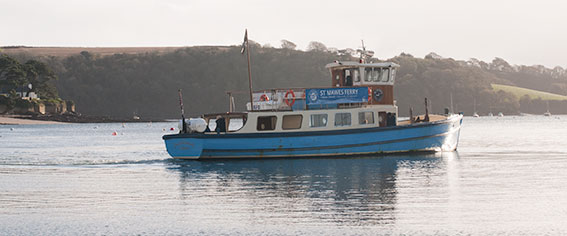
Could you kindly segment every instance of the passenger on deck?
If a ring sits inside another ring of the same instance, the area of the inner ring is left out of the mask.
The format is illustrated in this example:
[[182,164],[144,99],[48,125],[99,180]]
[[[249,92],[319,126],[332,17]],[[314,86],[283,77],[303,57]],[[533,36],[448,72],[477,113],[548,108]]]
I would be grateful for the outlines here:
[[223,117],[219,115],[216,120],[216,126],[215,130],[217,133],[218,134],[221,132],[226,132],[226,126],[225,119]]

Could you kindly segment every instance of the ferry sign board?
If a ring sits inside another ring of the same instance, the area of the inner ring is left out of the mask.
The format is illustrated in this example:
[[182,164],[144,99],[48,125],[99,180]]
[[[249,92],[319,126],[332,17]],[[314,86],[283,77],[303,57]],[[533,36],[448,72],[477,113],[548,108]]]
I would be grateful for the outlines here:
[[337,88],[315,89],[305,89],[306,101],[307,105],[320,105],[329,104],[352,103],[363,103],[368,101],[368,87],[351,87],[347,88]]

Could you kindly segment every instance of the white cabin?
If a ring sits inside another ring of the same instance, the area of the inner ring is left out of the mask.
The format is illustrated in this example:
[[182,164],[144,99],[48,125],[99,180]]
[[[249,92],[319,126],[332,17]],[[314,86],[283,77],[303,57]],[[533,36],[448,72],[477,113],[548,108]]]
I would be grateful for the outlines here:
[[[222,119],[220,130],[212,131],[210,133],[224,132],[237,133],[317,131],[396,126],[398,110],[394,100],[393,87],[395,81],[396,69],[400,66],[392,62],[377,63],[343,62],[336,61],[327,65],[331,75],[331,87],[321,88],[282,88],[261,90],[253,92],[253,107],[248,101],[246,113],[234,113],[208,114],[203,116],[207,123],[212,119]],[[243,126],[238,130],[228,130],[231,119],[242,119]]]

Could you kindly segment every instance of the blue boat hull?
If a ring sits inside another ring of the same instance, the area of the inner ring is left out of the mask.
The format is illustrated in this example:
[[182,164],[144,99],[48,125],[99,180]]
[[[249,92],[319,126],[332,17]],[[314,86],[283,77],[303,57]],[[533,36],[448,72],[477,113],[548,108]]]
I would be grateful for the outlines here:
[[324,131],[273,133],[238,133],[216,134],[203,134],[199,133],[166,135],[163,137],[168,152],[172,157],[182,159],[236,158],[298,157],[311,156],[365,155],[372,154],[420,151],[454,151],[457,147],[462,119],[461,115],[456,115],[447,120],[391,127],[383,127],[359,129]]

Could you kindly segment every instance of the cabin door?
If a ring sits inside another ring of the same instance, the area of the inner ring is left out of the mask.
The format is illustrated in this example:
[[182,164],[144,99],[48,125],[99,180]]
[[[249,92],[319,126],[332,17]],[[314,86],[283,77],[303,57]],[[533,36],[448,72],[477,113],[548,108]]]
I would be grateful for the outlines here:
[[335,87],[341,87],[345,85],[345,71],[341,69],[337,69],[332,71],[332,86]]
[[379,125],[380,127],[384,127],[387,126],[387,119],[388,121],[387,113],[385,112],[378,112],[379,120]]

